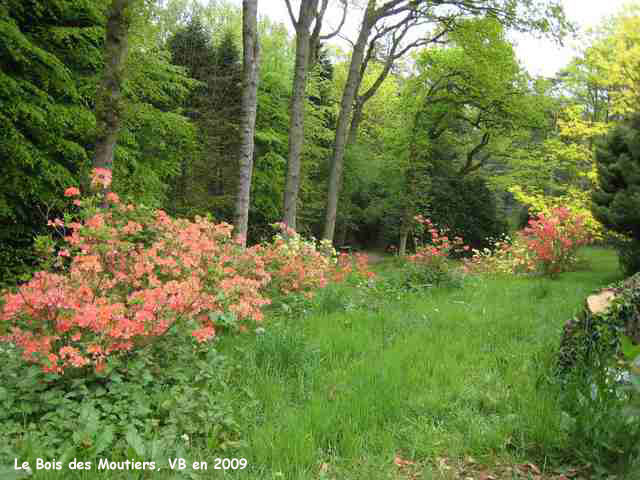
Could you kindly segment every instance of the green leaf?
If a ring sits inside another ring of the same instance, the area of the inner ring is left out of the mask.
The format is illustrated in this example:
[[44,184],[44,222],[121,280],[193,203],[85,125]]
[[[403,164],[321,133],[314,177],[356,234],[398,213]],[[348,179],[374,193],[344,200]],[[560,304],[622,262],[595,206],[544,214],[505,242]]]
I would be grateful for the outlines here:
[[131,427],[127,432],[125,438],[128,444],[135,452],[139,457],[145,457],[145,449],[143,440],[140,436],[135,428]]
[[30,474],[23,470],[15,470],[13,466],[10,467],[0,466],[0,479],[5,480],[10,480],[26,478],[30,476]]
[[[107,449],[111,444],[113,440],[113,426],[109,425],[103,429],[97,437],[95,444],[95,453],[98,454]],[[129,441],[128,437],[126,441]]]
[[634,345],[630,338],[626,336],[623,336],[621,342],[621,348],[624,355],[626,359],[631,361],[635,359],[636,357],[640,356],[640,345]]

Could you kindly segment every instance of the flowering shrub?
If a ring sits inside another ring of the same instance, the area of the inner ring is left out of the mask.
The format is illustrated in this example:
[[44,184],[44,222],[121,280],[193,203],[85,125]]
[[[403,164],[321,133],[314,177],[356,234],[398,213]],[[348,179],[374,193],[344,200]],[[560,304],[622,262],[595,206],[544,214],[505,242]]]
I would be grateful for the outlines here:
[[300,293],[311,298],[315,289],[322,288],[326,286],[336,265],[336,253],[330,242],[326,241],[317,242],[303,239],[296,231],[288,227],[283,222],[272,225],[281,231],[274,236],[272,242],[260,246],[258,251],[271,278],[271,282],[268,288],[272,295],[286,295],[292,293]]
[[422,244],[415,237],[416,253],[407,257],[408,263],[403,266],[399,285],[403,290],[416,291],[435,285],[458,285],[454,277],[447,259],[454,254],[460,254],[471,249],[464,242],[461,237],[450,238],[446,228],[438,228],[430,219],[418,214],[415,218],[417,224],[416,233],[421,238],[428,237],[430,242]]
[[261,246],[260,253],[265,264],[265,268],[272,278],[268,288],[271,296],[281,296],[293,293],[300,293],[308,298],[312,297],[315,290],[326,287],[329,282],[342,282],[351,274],[369,278],[375,275],[368,270],[368,257],[363,254],[348,255],[344,253],[338,254],[329,240],[316,241],[304,239],[294,230],[282,223],[273,224],[281,233],[276,234],[272,242]]
[[[568,187],[564,195],[557,197],[552,197],[543,194],[526,191],[521,186],[515,186],[508,189],[515,197],[517,201],[529,207],[529,211],[538,215],[543,215],[547,217],[553,216],[554,210],[561,208],[568,209],[572,215],[582,218],[584,228],[592,240],[597,241],[602,241],[605,237],[605,230],[602,224],[593,217],[591,210],[591,189],[587,189],[574,187]],[[597,173],[594,169],[587,174],[587,179],[593,184],[597,178]]]
[[282,224],[277,225],[283,231],[272,242],[244,249],[232,236],[232,226],[225,223],[215,224],[208,219],[196,217],[194,221],[172,218],[162,211],[123,203],[116,193],[108,191],[111,181],[111,172],[105,169],[94,169],[91,184],[96,193],[81,200],[78,187],[68,187],[63,194],[72,201],[76,212],[48,222],[64,238],[58,246],[49,238],[41,238],[38,242],[48,259],[45,270],[38,273],[15,293],[7,293],[0,300],[0,331],[5,333],[0,340],[14,344],[21,349],[25,361],[41,365],[45,372],[62,373],[68,368],[90,366],[102,372],[109,356],[145,345],[173,328],[188,332],[200,343],[214,337],[217,328],[239,321],[260,322],[263,315],[261,308],[271,302],[271,298],[299,293],[310,299],[314,290],[326,286],[328,281],[341,281],[351,272],[366,274],[366,257],[343,258],[337,256],[330,243],[308,241]]
[[454,253],[458,253],[470,250],[470,247],[464,244],[463,238],[457,236],[452,239],[449,238],[447,228],[437,228],[430,219],[426,218],[418,214],[415,218],[422,230],[430,235],[430,243],[418,246],[415,254],[408,257],[409,261],[420,264],[427,265],[440,265]]
[[551,275],[567,271],[576,264],[576,252],[579,247],[588,243],[589,237],[584,228],[584,218],[572,214],[568,209],[560,207],[552,210],[551,215],[541,215],[529,221],[529,226],[523,230],[522,235],[525,242],[537,265],[539,271]]
[[568,209],[556,208],[548,215],[540,215],[534,219],[530,220],[528,227],[517,233],[515,238],[506,236],[496,241],[493,249],[473,250],[473,255],[471,259],[465,261],[464,267],[467,272],[484,273],[517,273],[538,272],[551,275],[570,270],[577,262],[576,253],[577,249],[589,242],[589,235],[583,227],[583,221],[581,217],[572,214]]
[[332,280],[339,283],[347,279],[350,275],[354,275],[360,279],[365,278],[370,279],[375,277],[375,273],[369,270],[369,259],[366,254],[356,253],[352,255],[345,253],[340,253],[337,258],[336,266],[332,274]]
[[[26,361],[41,365],[45,371],[59,373],[70,367],[92,366],[98,371],[102,370],[108,357],[118,352],[129,351],[162,335],[174,325],[186,328],[200,343],[214,337],[216,319],[222,314],[231,314],[241,320],[261,321],[260,307],[270,302],[260,291],[271,280],[257,249],[243,249],[232,238],[230,224],[215,224],[201,217],[193,221],[173,219],[163,212],[121,203],[117,194],[100,192],[83,200],[76,198],[77,214],[50,221],[50,225],[65,236],[52,264],[58,273],[40,271],[16,293],[4,294],[0,316],[2,330],[9,333],[0,338],[19,346]],[[92,184],[95,188],[104,189],[109,186],[111,174],[103,169],[95,169]],[[72,187],[64,192],[68,198],[78,197],[79,189]],[[46,245],[47,254],[56,252],[51,243]]]
[[471,258],[463,260],[463,268],[466,273],[522,273],[535,271],[536,265],[532,257],[529,252],[527,245],[522,241],[519,234],[515,238],[508,235],[505,235],[498,239],[492,239],[492,248],[485,248],[481,250],[472,249],[473,254]]

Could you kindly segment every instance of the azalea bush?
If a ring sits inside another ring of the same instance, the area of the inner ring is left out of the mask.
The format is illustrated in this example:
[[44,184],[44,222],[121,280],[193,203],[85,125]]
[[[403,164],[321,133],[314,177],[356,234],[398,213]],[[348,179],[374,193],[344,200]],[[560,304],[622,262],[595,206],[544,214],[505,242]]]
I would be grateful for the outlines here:
[[497,239],[491,239],[492,248],[485,248],[481,250],[476,249],[472,249],[472,257],[463,260],[463,268],[466,273],[480,273],[489,274],[498,273],[506,274],[530,272],[535,271],[535,263],[532,256],[528,250],[527,246],[517,234],[515,238],[508,235],[504,235]]
[[60,238],[57,242],[50,237],[38,238],[39,247],[45,257],[44,268],[14,293],[7,293],[0,299],[0,340],[19,347],[25,361],[41,366],[45,372],[60,374],[70,368],[92,367],[99,372],[105,369],[109,357],[143,347],[171,330],[177,330],[199,342],[211,340],[220,328],[237,328],[243,331],[263,318],[262,308],[275,300],[297,293],[310,298],[315,290],[325,287],[329,281],[341,281],[354,272],[360,275],[368,275],[366,257],[339,257],[329,243],[306,240],[283,225],[277,225],[282,231],[272,242],[245,248],[232,236],[232,226],[225,223],[215,224],[208,218],[174,219],[162,211],[122,202],[116,193],[108,191],[111,181],[111,170],[94,169],[92,183],[93,193],[82,198],[79,188],[71,187],[65,191],[70,211],[62,218],[50,220],[49,225]]
[[452,274],[449,259],[453,256],[459,256],[470,249],[459,236],[450,238],[448,228],[436,226],[432,220],[421,215],[415,216],[416,225],[414,241],[416,245],[416,250],[414,254],[407,257],[407,263],[403,266],[400,285],[404,290],[417,291],[429,286],[448,284],[456,284]]
[[[417,246],[415,254],[408,257],[409,261],[419,264],[433,266],[443,265],[447,258],[455,254],[459,254],[470,250],[470,246],[466,245],[461,237],[457,236],[450,238],[446,227],[437,227],[430,219],[418,214],[415,218],[417,225],[417,235],[416,242]],[[428,236],[428,241],[422,244],[418,238]]]
[[[536,193],[529,191],[525,191],[521,186],[514,186],[509,189],[517,201],[527,206],[530,213],[537,215],[542,215],[549,217],[554,215],[554,211],[560,208],[569,210],[573,216],[582,218],[583,227],[592,239],[599,242],[605,241],[611,234],[605,231],[602,223],[595,219],[591,211],[591,190],[574,187],[568,187],[564,195],[557,197],[553,197],[540,193]],[[593,170],[588,173],[588,180],[593,184],[596,180],[596,174]]]
[[264,243],[258,249],[266,270],[271,275],[271,282],[267,288],[271,296],[284,296],[294,293],[299,293],[307,297],[312,297],[315,290],[325,287],[329,281],[337,263],[337,255],[330,242],[326,241],[317,242],[313,239],[306,240],[294,230],[282,223],[272,225],[279,231],[270,243]]
[[271,225],[279,231],[270,243],[262,243],[259,253],[264,261],[266,270],[270,275],[271,281],[265,288],[266,295],[272,300],[273,308],[284,311],[289,316],[298,317],[313,309],[316,303],[315,295],[329,285],[346,282],[353,283],[371,279],[376,275],[369,269],[368,255],[357,253],[353,254],[337,253],[329,240],[304,239],[294,230],[281,223]]
[[541,214],[530,220],[526,228],[518,232],[514,237],[504,236],[494,242],[494,249],[473,250],[473,256],[464,262],[464,268],[467,272],[484,273],[540,273],[548,275],[553,275],[570,270],[575,267],[578,261],[576,253],[578,249],[589,242],[591,237],[584,227],[584,219],[565,208],[556,208],[548,215]]
[[569,209],[561,207],[553,210],[550,215],[540,215],[530,221],[528,227],[523,230],[522,237],[536,264],[538,270],[545,274],[552,275],[563,272],[568,271],[576,265],[577,261],[576,255],[578,248],[588,243],[590,237],[584,226],[584,218],[578,215],[573,215]]
[[213,224],[209,219],[196,217],[195,221],[173,219],[163,211],[122,203],[115,192],[105,192],[111,181],[110,170],[95,169],[92,184],[98,192],[80,200],[78,188],[70,187],[64,194],[73,200],[75,211],[48,223],[63,236],[58,244],[40,240],[41,248],[56,260],[49,262],[50,271],[41,271],[14,293],[4,294],[0,315],[4,341],[13,343],[21,349],[24,360],[41,365],[46,372],[61,373],[69,367],[91,367],[102,371],[109,356],[145,345],[173,328],[183,329],[201,343],[215,336],[216,320],[227,315],[242,321],[258,321],[262,319],[261,307],[270,302],[260,290],[271,280],[257,249],[243,249],[232,237],[230,224]]
[[337,255],[335,268],[332,273],[332,281],[338,283],[342,282],[350,278],[357,282],[360,280],[369,280],[375,278],[375,273],[370,270],[369,259],[366,254],[360,253],[348,254],[343,252]]

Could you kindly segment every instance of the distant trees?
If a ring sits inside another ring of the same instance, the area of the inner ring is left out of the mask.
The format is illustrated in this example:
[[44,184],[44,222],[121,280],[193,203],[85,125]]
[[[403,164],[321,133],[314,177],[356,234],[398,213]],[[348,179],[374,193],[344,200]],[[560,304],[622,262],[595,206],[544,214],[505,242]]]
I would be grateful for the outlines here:
[[[244,2],[242,10],[225,0],[204,4],[182,0],[150,1],[124,0],[32,2],[37,15],[17,0],[5,0],[0,7],[0,101],[2,173],[8,180],[0,185],[0,217],[30,236],[41,222],[33,213],[56,208],[62,189],[83,179],[92,166],[113,167],[113,189],[128,200],[165,208],[177,215],[211,214],[217,219],[236,223],[239,236],[256,242],[272,232],[270,224],[281,219],[300,230],[334,239],[337,221],[340,241],[352,230],[368,231],[387,222],[381,205],[397,207],[397,195],[412,175],[422,176],[414,196],[422,195],[429,175],[421,163],[451,162],[460,176],[475,174],[509,149],[516,124],[531,120],[530,103],[515,101],[530,79],[516,75],[509,56],[490,38],[488,46],[478,43],[483,29],[491,33],[501,25],[523,30],[559,32],[564,22],[560,10],[529,9],[530,0],[450,1],[444,6],[421,0],[365,1],[361,26],[351,51],[343,52],[321,43],[340,29],[351,3],[343,0],[312,0],[298,3],[287,1],[296,33],[294,41],[284,25],[256,18],[256,0]],[[421,46],[433,46],[416,61],[417,75],[397,75],[407,52]],[[322,25],[329,9],[337,6],[342,17],[329,28]],[[415,40],[411,30],[423,25],[426,34]],[[470,34],[471,19],[486,23]],[[457,43],[445,49],[435,47],[444,41]],[[415,96],[406,93],[413,82]],[[418,163],[409,169],[409,158]]]
[[[400,0],[390,0],[382,3],[370,0],[366,4],[358,37],[353,46],[348,75],[342,95],[336,128],[328,187],[325,223],[323,237],[333,241],[335,229],[346,147],[357,131],[358,123],[358,116],[353,114],[357,101],[367,101],[368,95],[359,96],[359,89],[370,53],[378,47],[376,42],[386,38],[392,45],[387,54],[387,61],[382,73],[380,85],[400,52],[405,54],[409,49],[401,47],[403,39],[411,27],[423,24],[435,26],[435,33],[432,38],[423,40],[424,43],[436,42],[443,37],[441,33],[455,30],[457,21],[462,18],[477,17],[490,17],[505,26],[524,31],[540,31],[556,36],[562,36],[566,30],[567,23],[562,9],[553,2],[548,2],[550,8],[541,15],[541,10],[531,8],[530,0],[515,1],[511,0],[469,2],[465,0],[446,2],[445,9],[428,1]],[[352,119],[355,120],[353,134],[349,135]],[[370,37],[374,39],[371,48],[367,48]]]
[[186,67],[189,76],[201,82],[192,91],[184,106],[186,114],[198,128],[198,151],[191,157],[187,156],[181,157],[180,172],[174,184],[170,204],[174,213],[182,215],[210,213],[217,218],[232,219],[238,169],[239,133],[239,120],[241,112],[241,97],[242,67],[234,33],[228,27],[219,35],[218,45],[214,44],[212,33],[199,16],[193,16],[185,27],[177,31],[168,41],[173,63]]

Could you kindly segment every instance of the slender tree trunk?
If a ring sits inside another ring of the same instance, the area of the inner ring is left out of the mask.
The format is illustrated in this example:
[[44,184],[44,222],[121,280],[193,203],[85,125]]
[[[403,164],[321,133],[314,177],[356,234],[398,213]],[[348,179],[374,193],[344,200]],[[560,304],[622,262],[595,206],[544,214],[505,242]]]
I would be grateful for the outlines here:
[[338,229],[338,235],[336,241],[336,246],[340,247],[345,246],[345,245],[347,241],[347,237],[349,232],[349,228],[346,222],[342,222]]
[[113,0],[109,9],[106,28],[105,51],[105,63],[102,81],[97,94],[96,109],[97,136],[93,166],[109,169],[113,169],[113,156],[122,117],[122,94],[121,89],[128,46],[128,34],[131,18],[131,0]]
[[407,240],[409,235],[409,229],[410,231],[409,224],[404,220],[401,227],[398,254],[401,257],[406,255]]
[[240,125],[241,137],[239,165],[240,163],[238,186],[236,196],[234,222],[235,226],[235,235],[245,246],[248,229],[248,219],[250,200],[250,193],[253,165],[255,127],[257,107],[257,94],[259,74],[259,62],[260,52],[257,29],[257,0],[243,0],[243,77],[242,116]]
[[405,175],[406,177],[406,195],[404,201],[404,207],[403,218],[400,230],[400,235],[398,251],[398,256],[406,256],[407,242],[414,219],[416,207],[415,206],[418,194],[417,178],[418,174],[418,147],[417,140],[420,112],[417,112],[413,119],[413,123],[409,155],[409,161]]
[[297,202],[300,185],[301,165],[301,156],[304,138],[304,116],[308,70],[311,66],[310,59],[311,37],[310,27],[313,20],[316,15],[318,0],[301,1],[300,12],[296,27],[296,54],[292,94],[290,102],[290,113],[287,173],[284,197],[284,215],[283,222],[291,228],[296,229]]
[[361,97],[357,97],[354,108],[348,136],[347,145],[350,146],[356,143],[359,127],[363,117],[363,108],[365,103]]
[[328,188],[327,205],[323,238],[332,241],[334,236],[338,201],[341,185],[345,151],[353,107],[362,78],[360,70],[368,38],[372,28],[372,13],[375,7],[375,0],[369,0],[367,8],[358,38],[353,50],[351,62],[347,79],[341,102],[336,131]]

